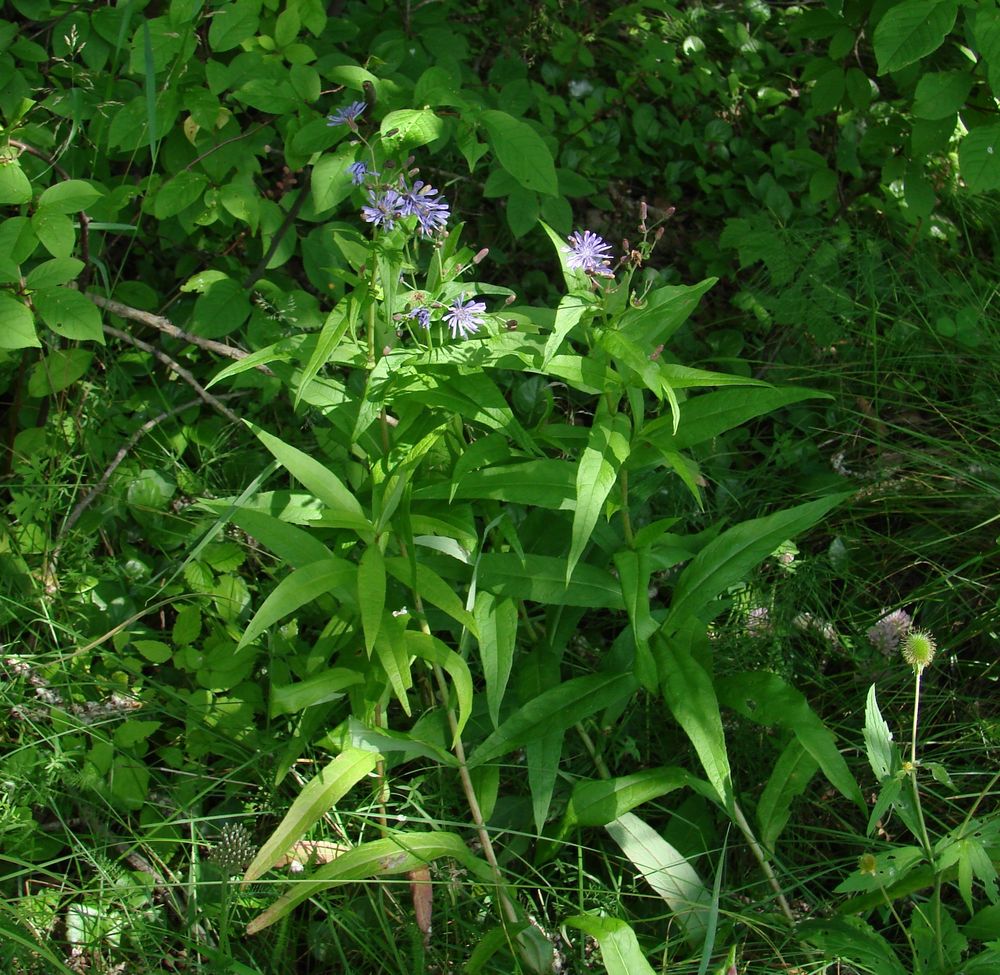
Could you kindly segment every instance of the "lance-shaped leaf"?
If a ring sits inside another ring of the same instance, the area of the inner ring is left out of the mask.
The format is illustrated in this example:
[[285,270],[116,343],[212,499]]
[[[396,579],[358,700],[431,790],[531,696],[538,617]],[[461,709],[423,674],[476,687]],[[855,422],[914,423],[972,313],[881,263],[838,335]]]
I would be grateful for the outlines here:
[[690,862],[650,826],[632,813],[628,813],[606,826],[607,831],[639,873],[668,905],[685,929],[690,943],[696,946],[701,944],[707,932],[711,908],[712,894]]
[[827,513],[847,498],[849,494],[837,494],[739,524],[721,534],[702,549],[681,574],[675,587],[664,629],[669,632],[678,628],[686,618],[694,617],[730,586],[745,579],[748,572],[771,553],[784,541],[813,526]]
[[318,597],[336,588],[350,586],[354,581],[358,567],[344,559],[330,558],[315,562],[294,571],[283,579],[268,596],[248,625],[238,645],[237,650],[250,643],[267,628]]
[[859,787],[837,747],[834,736],[810,707],[803,695],[774,674],[761,671],[736,674],[716,681],[716,688],[720,701],[754,722],[768,726],[778,726],[790,730],[819,766],[827,780],[846,798],[858,805],[862,812],[867,813],[867,806]]
[[636,550],[624,549],[615,554],[614,559],[621,586],[623,599],[629,616],[635,650],[634,673],[641,684],[648,692],[655,692],[658,680],[655,662],[647,640],[659,627],[650,614],[649,599],[649,586],[651,571],[650,546],[644,546]]
[[605,501],[614,485],[620,468],[629,455],[630,422],[624,414],[610,414],[603,398],[589,434],[588,443],[581,457],[576,478],[576,503],[572,528],[571,545],[566,567],[566,584],[570,582],[574,569],[582,554],[596,525]]
[[243,880],[245,884],[257,879],[265,872],[354,786],[372,771],[380,757],[377,752],[348,748],[334,759],[305,786],[275,830],[261,848],[247,870]]
[[776,762],[758,803],[756,813],[761,842],[765,848],[772,851],[790,816],[792,801],[803,793],[819,766],[797,738],[792,737]]
[[300,903],[335,885],[368,878],[409,873],[442,857],[450,857],[458,860],[482,879],[486,879],[481,867],[485,865],[472,856],[464,840],[455,834],[443,832],[406,833],[365,843],[345,853],[321,867],[308,880],[296,882],[278,901],[248,924],[246,933],[255,934],[284,917]]
[[683,633],[674,638],[667,638],[661,633],[652,637],[651,644],[657,659],[661,677],[661,690],[666,703],[694,746],[710,783],[716,791],[718,799],[731,814],[734,808],[734,798],[731,773],[721,715],[711,675],[691,653],[689,633]]
[[616,918],[593,915],[582,915],[565,919],[566,925],[578,929],[598,941],[601,949],[601,959],[608,975],[656,975],[643,954],[634,931],[626,922]]
[[354,496],[334,473],[309,455],[250,423],[250,427],[273,456],[298,480],[330,509],[330,514],[341,526],[361,532],[370,532],[372,527],[360,504]]
[[563,340],[579,322],[584,312],[592,303],[578,294],[566,295],[561,299],[556,311],[553,329],[546,342],[541,370],[544,372],[557,352]]
[[524,745],[529,741],[566,730],[581,720],[633,694],[637,688],[636,680],[629,674],[607,675],[599,674],[572,679],[541,694],[514,713],[476,748],[468,763],[470,768],[492,761]]
[[388,573],[409,587],[425,601],[435,606],[475,634],[477,633],[477,625],[473,616],[465,607],[450,585],[429,567],[419,562],[412,566],[408,560],[398,556],[385,559],[385,567]]
[[381,626],[383,612],[385,607],[386,581],[386,573],[383,555],[378,545],[373,543],[366,548],[359,562],[357,575],[358,604],[360,609],[366,652],[370,655]]
[[487,708],[494,728],[498,727],[500,707],[505,694],[513,662],[517,628],[517,607],[512,599],[497,600],[492,594],[480,591],[476,598],[474,613],[479,631],[479,651],[486,688]]
[[604,826],[640,805],[691,784],[694,777],[686,770],[676,766],[645,770],[634,774],[611,779],[583,780],[575,783],[560,829],[560,836],[577,826]]
[[512,553],[488,553],[481,558],[478,577],[481,588],[488,589],[499,596],[529,600],[548,605],[580,606],[594,608],[624,609],[620,586],[611,574],[604,570],[586,563],[578,566],[572,581],[567,585],[565,581],[565,559],[527,554],[522,558]]
[[449,676],[455,689],[457,709],[456,739],[460,736],[472,712],[473,696],[473,684],[470,670],[465,660],[438,638],[418,631],[407,631],[405,635],[407,649],[412,655],[431,662],[441,667]]

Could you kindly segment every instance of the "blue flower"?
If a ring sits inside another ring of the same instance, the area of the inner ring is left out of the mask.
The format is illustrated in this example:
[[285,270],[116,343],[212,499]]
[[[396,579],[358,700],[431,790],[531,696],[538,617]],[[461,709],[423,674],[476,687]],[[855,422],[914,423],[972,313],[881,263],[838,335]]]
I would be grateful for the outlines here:
[[362,207],[361,213],[363,219],[377,227],[381,227],[387,230],[392,230],[396,221],[404,215],[402,211],[402,198],[396,190],[389,189],[380,194],[373,190],[369,190],[369,205]]
[[379,173],[369,169],[365,162],[359,161],[348,166],[348,171],[352,177],[352,183],[355,185],[360,185],[364,183],[365,179],[369,174],[377,177]]
[[366,103],[362,101],[357,101],[339,109],[334,113],[327,117],[327,123],[329,127],[346,124],[353,128],[356,128],[356,120],[362,115],[366,108]]
[[588,230],[581,233],[577,231],[570,235],[568,239],[570,246],[566,262],[567,267],[571,269],[580,269],[587,273],[607,277],[613,277],[609,262],[612,256],[610,246],[602,237]]
[[450,208],[445,200],[438,198],[439,190],[417,179],[411,190],[401,190],[402,205],[405,215],[417,215],[421,234],[430,235],[439,230],[443,229],[450,216]]
[[444,316],[444,320],[449,324],[453,338],[459,337],[464,338],[476,333],[484,320],[479,316],[486,311],[486,304],[472,300],[465,302],[465,292],[451,306],[449,312]]
[[430,310],[424,307],[416,307],[409,312],[407,317],[415,320],[421,327],[425,329],[429,328],[430,322]]

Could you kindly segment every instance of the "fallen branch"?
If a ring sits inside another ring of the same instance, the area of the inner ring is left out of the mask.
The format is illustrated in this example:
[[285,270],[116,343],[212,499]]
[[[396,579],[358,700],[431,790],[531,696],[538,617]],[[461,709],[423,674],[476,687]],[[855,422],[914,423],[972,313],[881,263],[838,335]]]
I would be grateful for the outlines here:
[[227,407],[216,397],[211,394],[195,379],[194,375],[161,350],[125,332],[104,324],[103,329],[106,333],[153,355],[162,362],[172,371],[189,384],[203,401],[233,423],[238,425],[243,421]]
[[[213,353],[235,360],[242,360],[250,354],[241,349],[186,332],[175,325],[168,319],[88,292],[87,297],[99,307],[118,316],[153,328],[169,336],[197,346]],[[265,366],[259,364],[256,368],[268,375],[274,374]]]

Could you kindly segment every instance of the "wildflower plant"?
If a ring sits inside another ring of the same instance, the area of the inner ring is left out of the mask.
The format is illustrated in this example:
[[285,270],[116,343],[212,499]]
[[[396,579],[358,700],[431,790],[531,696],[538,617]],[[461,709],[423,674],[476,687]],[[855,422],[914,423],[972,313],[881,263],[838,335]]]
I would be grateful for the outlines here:
[[[910,958],[903,957],[865,920],[855,917],[849,927],[841,921],[809,921],[800,928],[807,941],[847,960],[876,966],[873,970],[899,975],[909,971],[940,975],[960,970],[987,971],[997,965],[997,952],[989,947],[974,957],[969,953],[972,946],[955,919],[958,905],[948,890],[954,885],[970,919],[965,930],[980,932],[986,919],[995,917],[1000,904],[997,873],[989,850],[1000,838],[1000,820],[995,811],[981,809],[1000,777],[996,772],[981,790],[955,798],[953,811],[960,824],[934,837],[925,815],[922,779],[929,775],[937,785],[954,793],[956,788],[943,764],[918,760],[921,678],[934,661],[938,648],[932,634],[914,629],[908,614],[898,611],[884,616],[868,634],[875,645],[891,637],[901,660],[912,670],[914,681],[913,708],[908,757],[896,743],[877,702],[875,685],[870,686],[866,704],[864,738],[868,760],[879,787],[868,821],[866,836],[871,837],[877,832],[887,839],[897,832],[896,820],[916,845],[905,843],[905,836],[894,842],[886,842],[880,853],[866,852],[859,858],[856,869],[837,887],[837,892],[853,895],[843,914],[870,913],[879,908],[901,930]],[[910,900],[909,917],[903,909],[905,900]],[[988,903],[977,910],[982,895]]]
[[[206,502],[286,560],[287,567],[241,634],[239,652],[284,653],[276,626],[294,617],[324,652],[320,669],[282,669],[273,691],[274,714],[319,713],[338,754],[304,790],[246,872],[245,882],[260,876],[349,790],[373,774],[377,829],[355,837],[358,848],[294,884],[249,926],[251,933],[266,927],[365,859],[371,877],[413,871],[438,857],[452,857],[493,889],[499,924],[527,969],[542,970],[553,949],[509,888],[488,822],[503,762],[518,748],[526,754],[532,828],[561,836],[573,823],[553,824],[564,738],[573,729],[588,743],[587,723],[621,710],[637,694],[657,695],[692,740],[706,776],[703,789],[748,838],[790,921],[792,917],[761,843],[740,807],[708,661],[706,622],[723,610],[723,594],[780,545],[821,519],[843,496],[831,496],[690,540],[691,563],[679,573],[664,609],[650,604],[651,575],[675,547],[659,489],[665,478],[676,478],[694,511],[703,501],[694,447],[745,419],[814,393],[777,391],[758,380],[683,366],[666,352],[670,340],[714,282],[666,286],[648,265],[661,234],[642,207],[634,241],[614,245],[590,227],[563,234],[543,224],[564,291],[555,308],[521,304],[515,288],[476,280],[490,241],[461,244],[461,216],[429,161],[400,156],[395,127],[384,122],[377,136],[351,129],[355,158],[343,162],[353,229],[333,306],[316,336],[294,346],[295,369],[284,373],[295,408],[309,406],[318,444],[310,453],[261,428],[253,430],[288,476],[292,510],[319,509],[317,520],[279,514],[245,497]],[[439,763],[461,786],[481,856],[458,831],[391,829],[389,773],[417,752]],[[635,861],[675,914],[693,945],[705,936],[711,891],[690,863],[683,897],[653,876],[677,856],[663,850],[664,864]],[[618,632],[592,673],[564,672],[562,661],[574,631],[601,624],[611,618]],[[631,835],[650,828],[624,806],[587,826],[604,826],[632,857]],[[825,738],[818,767],[852,802],[864,803],[832,743]],[[551,395],[557,386],[584,408],[580,419],[535,409],[531,397]],[[612,796],[617,785],[596,753],[592,788]],[[269,360],[260,356],[222,369],[216,384]],[[330,119],[349,126],[362,112],[353,104]],[[792,689],[769,684],[761,693],[782,696]]]

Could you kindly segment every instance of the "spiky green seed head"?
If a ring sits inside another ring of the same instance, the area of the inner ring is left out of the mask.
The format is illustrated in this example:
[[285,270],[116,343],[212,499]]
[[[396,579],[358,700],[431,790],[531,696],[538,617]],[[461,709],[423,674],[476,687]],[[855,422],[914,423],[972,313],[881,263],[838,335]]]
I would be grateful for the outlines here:
[[918,673],[930,665],[934,658],[937,649],[935,639],[927,631],[913,630],[902,641],[902,654],[905,661]]

